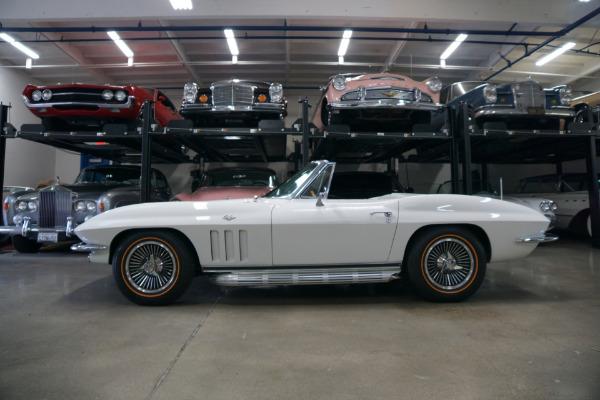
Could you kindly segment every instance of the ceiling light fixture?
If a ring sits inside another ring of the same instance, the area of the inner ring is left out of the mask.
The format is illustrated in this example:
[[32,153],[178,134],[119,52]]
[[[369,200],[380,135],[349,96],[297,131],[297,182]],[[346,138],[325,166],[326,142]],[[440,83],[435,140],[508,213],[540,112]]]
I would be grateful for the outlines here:
[[229,48],[230,52],[232,56],[232,64],[236,64],[238,60],[239,51],[235,37],[232,29],[225,29],[224,32]]
[[442,54],[439,59],[444,61],[450,57],[450,56],[459,46],[468,36],[467,34],[459,34],[458,36],[448,47]]
[[349,45],[350,39],[352,35],[353,30],[345,30],[343,34],[342,40],[340,44],[338,52],[338,56],[341,57],[345,56],[346,53]]
[[171,6],[172,4],[173,9],[178,10],[189,10],[193,9],[192,0],[170,0]]
[[39,55],[35,52],[21,43],[17,41],[6,33],[0,33],[0,38],[2,39],[6,42],[11,44],[11,45],[27,55],[30,58],[35,59],[39,59]]
[[108,35],[115,43],[123,53],[128,59],[128,66],[132,66],[133,65],[133,61],[134,53],[120,37],[117,32],[113,31],[108,31],[107,33]]
[[575,46],[575,42],[569,42],[567,43],[566,43],[561,47],[548,54],[537,61],[536,61],[535,65],[537,66],[541,66],[547,63],[565,52]]

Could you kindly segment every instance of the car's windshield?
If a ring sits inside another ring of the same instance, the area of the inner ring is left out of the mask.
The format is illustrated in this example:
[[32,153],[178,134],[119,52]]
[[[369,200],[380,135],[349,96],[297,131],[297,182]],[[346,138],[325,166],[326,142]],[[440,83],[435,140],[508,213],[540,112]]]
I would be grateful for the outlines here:
[[96,168],[92,169],[85,169],[81,171],[75,181],[75,183],[118,183],[139,184],[141,174],[140,170],[125,168],[121,169],[111,168]]
[[304,185],[311,175],[313,171],[320,165],[316,162],[311,162],[303,169],[299,171],[284,182],[279,186],[270,192],[265,195],[265,197],[286,197],[292,194],[299,188]]
[[275,173],[271,171],[249,170],[221,170],[217,171],[208,171],[204,176],[201,183],[201,186],[247,186],[270,187],[275,187],[278,183]]

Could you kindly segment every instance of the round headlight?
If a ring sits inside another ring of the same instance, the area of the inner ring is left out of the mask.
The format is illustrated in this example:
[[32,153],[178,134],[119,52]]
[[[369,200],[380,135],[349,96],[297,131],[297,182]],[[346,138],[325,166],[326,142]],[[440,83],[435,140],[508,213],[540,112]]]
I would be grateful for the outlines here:
[[565,86],[559,90],[559,95],[562,105],[570,105],[570,104],[572,100],[572,88],[569,86]]
[[272,83],[270,86],[269,90],[269,94],[271,99],[271,102],[275,102],[280,103],[283,99],[283,89],[282,84],[278,83]]
[[551,200],[544,200],[546,201],[542,201],[539,206],[542,211],[544,212],[555,211],[557,208],[557,206],[555,202]]
[[420,89],[416,88],[414,90],[414,101],[419,102],[422,96],[422,93]]
[[337,90],[343,90],[346,86],[346,78],[342,75],[337,75],[332,79],[332,83],[333,87]]
[[48,89],[45,89],[42,93],[42,99],[46,101],[50,100],[52,96],[52,92]]
[[195,102],[198,90],[198,85],[194,82],[189,82],[184,85],[183,96],[184,101],[187,103],[193,103]]
[[37,211],[37,203],[34,201],[31,201],[27,202],[27,207],[28,211],[34,212]]
[[102,92],[102,97],[105,101],[109,101],[113,99],[114,95],[114,93],[110,90],[107,89]]
[[15,205],[16,210],[20,211],[22,212],[27,211],[27,201],[17,201]]
[[442,88],[442,83],[440,79],[436,77],[429,79],[426,83],[429,89],[433,92],[439,92]]
[[80,212],[84,211],[86,209],[85,202],[81,201],[79,201],[75,203],[75,211]]
[[88,211],[92,212],[96,210],[96,203],[92,201],[88,201],[86,204],[86,207]]
[[31,97],[32,95],[32,100],[38,102],[36,101],[40,101],[42,97],[42,92],[39,90],[35,90],[34,92],[33,90]]
[[483,95],[486,102],[487,103],[495,103],[497,100],[497,90],[496,86],[492,84],[489,84],[483,88]]
[[118,90],[115,95],[116,100],[120,102],[125,101],[127,97],[127,93],[126,92],[122,90]]

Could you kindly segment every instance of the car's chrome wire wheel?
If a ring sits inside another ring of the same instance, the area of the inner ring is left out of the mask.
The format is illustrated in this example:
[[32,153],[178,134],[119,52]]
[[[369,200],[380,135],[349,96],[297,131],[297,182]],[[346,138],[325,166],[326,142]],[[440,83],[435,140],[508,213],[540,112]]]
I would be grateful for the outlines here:
[[459,290],[470,282],[477,268],[477,260],[474,251],[469,244],[458,237],[453,236],[440,238],[432,242],[428,247],[423,259],[423,270],[428,280],[435,288],[445,291],[450,291]]
[[176,279],[177,274],[178,262],[177,258],[172,249],[160,241],[152,240],[146,240],[138,243],[129,250],[123,264],[123,271],[126,280],[135,291],[149,295],[162,292],[170,287]]

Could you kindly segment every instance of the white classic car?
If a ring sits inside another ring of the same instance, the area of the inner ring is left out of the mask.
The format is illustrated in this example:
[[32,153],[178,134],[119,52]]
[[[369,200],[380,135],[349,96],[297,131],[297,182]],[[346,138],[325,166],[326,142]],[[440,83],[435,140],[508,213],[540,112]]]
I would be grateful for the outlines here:
[[71,247],[77,251],[90,251],[90,262],[112,263],[114,278],[119,289],[129,300],[142,305],[164,305],[173,302],[186,291],[195,275],[204,274],[217,284],[233,286],[262,286],[308,284],[337,284],[385,282],[405,276],[419,295],[431,301],[460,301],[474,294],[484,279],[487,263],[525,257],[541,242],[552,241],[558,237],[546,234],[549,222],[542,214],[527,207],[495,199],[458,195],[393,193],[368,199],[327,199],[336,163],[321,160],[312,162],[264,197],[200,202],[176,202],[150,203],[127,206],[105,212],[78,226],[74,231],[83,242]]

